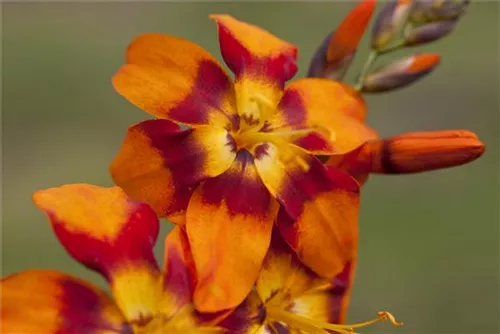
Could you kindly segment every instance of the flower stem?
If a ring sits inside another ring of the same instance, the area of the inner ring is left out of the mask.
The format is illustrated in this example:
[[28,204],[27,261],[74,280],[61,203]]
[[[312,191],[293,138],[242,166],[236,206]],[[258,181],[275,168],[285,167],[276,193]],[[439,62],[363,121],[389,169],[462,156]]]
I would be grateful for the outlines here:
[[362,87],[364,79],[380,54],[377,50],[372,50],[369,54],[369,55],[357,80],[357,82],[354,87],[355,90],[360,91]]

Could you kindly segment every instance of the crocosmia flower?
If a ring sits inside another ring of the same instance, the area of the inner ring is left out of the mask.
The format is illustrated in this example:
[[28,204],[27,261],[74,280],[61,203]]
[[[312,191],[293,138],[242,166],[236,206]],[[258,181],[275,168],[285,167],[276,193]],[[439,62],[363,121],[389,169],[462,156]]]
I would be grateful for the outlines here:
[[[346,263],[343,269],[332,279],[323,279],[304,266],[287,244],[282,240],[278,233],[274,233],[272,238],[272,242],[256,284],[256,289],[252,291],[242,304],[230,315],[219,324],[231,333],[245,334],[306,333],[312,334],[345,333],[354,333],[354,330],[384,320],[389,320],[397,326],[403,325],[395,321],[394,317],[389,312],[379,312],[378,317],[374,320],[352,325],[344,324],[353,278],[355,263],[351,262]],[[331,254],[335,257],[341,254]]]
[[48,215],[56,236],[72,257],[81,263],[105,277],[109,284],[113,299],[97,286],[65,273],[49,270],[28,270],[5,277],[1,282],[1,332],[5,334],[33,333],[62,334],[119,333],[123,334],[204,333],[217,333],[217,328],[212,326],[207,315],[204,319],[195,312],[191,302],[194,278],[187,238],[179,227],[174,228],[165,240],[165,261],[161,272],[153,254],[153,247],[157,239],[159,224],[156,214],[148,205],[131,201],[119,187],[105,188],[83,184],[75,184],[36,192],[34,198],[36,205]]
[[115,89],[131,102],[159,119],[143,121],[129,129],[121,149],[110,168],[113,179],[131,198],[148,203],[162,216],[185,225],[199,280],[194,293],[194,302],[199,311],[212,312],[236,306],[245,298],[255,281],[270,243],[271,231],[275,222],[284,238],[305,264],[318,274],[329,277],[337,273],[341,265],[337,258],[329,256],[335,252],[348,260],[352,258],[356,247],[358,204],[358,185],[352,178],[340,171],[326,168],[315,156],[347,153],[361,145],[372,132],[349,115],[366,106],[347,92],[345,86],[331,80],[311,78],[294,81],[285,88],[285,83],[296,74],[296,47],[255,26],[237,20],[227,15],[212,15],[218,27],[221,53],[227,65],[235,75],[233,81],[215,58],[202,48],[186,40],[169,35],[151,34],[141,35],[127,49],[126,63],[112,79]]

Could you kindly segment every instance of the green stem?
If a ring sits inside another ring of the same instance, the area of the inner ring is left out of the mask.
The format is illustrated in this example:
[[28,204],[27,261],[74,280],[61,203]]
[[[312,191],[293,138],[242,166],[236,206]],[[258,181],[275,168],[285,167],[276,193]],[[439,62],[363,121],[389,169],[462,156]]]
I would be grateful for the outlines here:
[[406,42],[405,43],[405,39],[399,39],[391,46],[386,48],[379,51],[379,55],[383,55],[397,50],[405,46]]
[[362,87],[364,79],[380,54],[378,51],[372,50],[369,55],[367,60],[364,65],[362,70],[354,87],[355,90],[360,91]]

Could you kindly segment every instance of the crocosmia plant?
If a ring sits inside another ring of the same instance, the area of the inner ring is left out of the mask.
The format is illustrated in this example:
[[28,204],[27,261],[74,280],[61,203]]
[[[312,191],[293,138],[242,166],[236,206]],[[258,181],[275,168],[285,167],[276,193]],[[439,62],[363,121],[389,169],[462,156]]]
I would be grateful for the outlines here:
[[[430,74],[441,60],[437,53],[416,53],[373,70],[373,65],[386,54],[440,40],[452,32],[468,7],[468,1],[435,0],[421,1],[402,0],[386,2],[374,20],[370,41],[371,51],[355,82],[343,81],[376,8],[375,0],[365,0],[356,5],[339,26],[322,41],[311,60],[307,77],[296,80],[298,47],[256,26],[222,13],[210,15],[218,30],[220,53],[231,74],[207,51],[184,38],[158,33],[143,34],[132,41],[127,50],[124,64],[111,79],[116,91],[136,106],[155,117],[130,126],[121,147],[109,166],[114,188],[76,183],[34,192],[34,204],[45,213],[59,242],[75,260],[106,278],[112,297],[91,283],[59,271],[32,269],[10,275],[1,280],[1,332],[7,334],[30,333],[64,334],[111,333],[132,334],[229,333],[239,334],[316,333],[353,333],[360,328],[382,321],[401,326],[391,313],[381,310],[375,319],[350,325],[345,322],[357,261],[360,188],[371,173],[399,174],[420,172],[464,164],[479,157],[485,148],[474,133],[464,130],[407,133],[382,139],[364,122],[368,108],[364,95],[386,93],[406,87]],[[165,239],[163,266],[153,255],[161,217],[175,224]]]

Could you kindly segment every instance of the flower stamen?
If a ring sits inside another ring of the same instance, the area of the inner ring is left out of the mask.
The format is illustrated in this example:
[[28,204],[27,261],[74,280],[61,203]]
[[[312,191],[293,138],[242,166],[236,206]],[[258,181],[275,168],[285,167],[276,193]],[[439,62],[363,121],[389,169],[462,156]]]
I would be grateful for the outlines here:
[[268,321],[275,321],[285,323],[291,328],[299,330],[306,333],[313,334],[319,333],[322,334],[328,333],[328,330],[343,334],[355,334],[354,329],[369,326],[376,323],[388,320],[394,326],[399,327],[404,324],[400,322],[397,322],[392,314],[386,311],[378,312],[377,318],[365,322],[354,324],[333,324],[311,319],[283,310],[283,309],[270,306],[266,306]]

